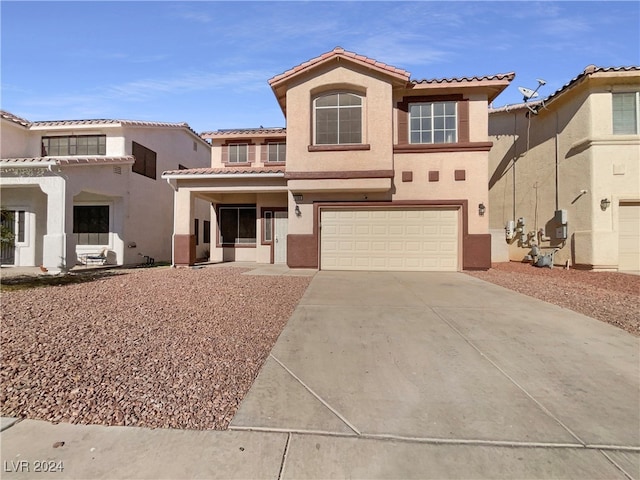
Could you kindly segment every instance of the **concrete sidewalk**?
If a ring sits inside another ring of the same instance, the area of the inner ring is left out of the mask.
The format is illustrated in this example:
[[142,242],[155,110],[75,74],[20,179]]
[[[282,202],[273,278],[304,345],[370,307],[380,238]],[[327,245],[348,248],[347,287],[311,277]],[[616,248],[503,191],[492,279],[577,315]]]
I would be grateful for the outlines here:
[[[318,272],[286,327],[227,432],[195,431],[68,425],[26,420],[7,428],[2,433],[2,478],[283,478],[640,478],[640,372],[638,339],[615,327],[459,273],[418,273]],[[64,472],[34,473],[37,461],[50,461],[54,471],[61,461]]]

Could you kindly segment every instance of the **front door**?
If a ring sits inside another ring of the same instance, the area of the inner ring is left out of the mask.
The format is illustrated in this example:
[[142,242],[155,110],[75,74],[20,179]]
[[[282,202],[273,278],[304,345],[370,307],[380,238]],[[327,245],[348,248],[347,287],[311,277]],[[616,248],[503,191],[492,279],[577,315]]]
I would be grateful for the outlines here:
[[0,243],[0,263],[4,265],[14,265],[15,261],[15,233],[16,211],[2,210],[1,219],[2,239]]
[[287,260],[287,246],[288,220],[287,211],[275,211],[274,214],[275,231],[274,248],[274,263],[286,264]]

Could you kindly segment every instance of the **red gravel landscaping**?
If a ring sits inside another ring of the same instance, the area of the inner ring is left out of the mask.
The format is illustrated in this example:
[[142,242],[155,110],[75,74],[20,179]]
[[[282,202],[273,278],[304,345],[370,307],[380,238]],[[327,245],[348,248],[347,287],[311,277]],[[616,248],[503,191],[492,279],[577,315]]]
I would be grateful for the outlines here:
[[2,350],[0,407],[1,415],[70,423],[196,429],[226,429],[312,277],[242,275],[244,270],[236,268],[213,268],[191,269],[154,268],[124,271],[89,282],[2,292],[1,343]]
[[489,271],[464,272],[472,276],[583,314],[621,328],[640,337],[640,276],[615,272],[604,272],[569,269],[558,267],[552,269],[535,267],[528,263],[508,262],[506,263],[494,263]]

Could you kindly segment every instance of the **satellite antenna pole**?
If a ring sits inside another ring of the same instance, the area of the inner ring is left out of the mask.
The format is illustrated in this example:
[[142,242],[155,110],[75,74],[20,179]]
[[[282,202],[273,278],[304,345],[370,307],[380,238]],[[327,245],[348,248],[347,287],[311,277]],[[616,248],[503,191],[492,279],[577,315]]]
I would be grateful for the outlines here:
[[[518,87],[519,92],[523,95],[523,102],[526,104],[527,101],[533,98],[537,98],[539,96],[538,92],[539,88],[547,83],[544,79],[537,79],[538,85],[534,91],[530,89],[525,87]],[[527,107],[532,113],[537,114],[537,112],[527,104]]]

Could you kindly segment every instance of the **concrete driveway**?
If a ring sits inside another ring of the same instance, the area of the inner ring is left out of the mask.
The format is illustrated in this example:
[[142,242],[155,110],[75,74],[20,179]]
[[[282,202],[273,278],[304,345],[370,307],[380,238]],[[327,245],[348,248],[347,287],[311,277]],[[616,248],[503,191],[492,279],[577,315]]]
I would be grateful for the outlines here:
[[280,478],[376,478],[550,478],[640,478],[640,371],[638,338],[609,325],[459,273],[319,272],[314,278],[233,421],[230,429],[288,433]]

